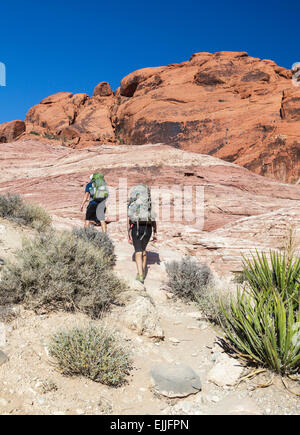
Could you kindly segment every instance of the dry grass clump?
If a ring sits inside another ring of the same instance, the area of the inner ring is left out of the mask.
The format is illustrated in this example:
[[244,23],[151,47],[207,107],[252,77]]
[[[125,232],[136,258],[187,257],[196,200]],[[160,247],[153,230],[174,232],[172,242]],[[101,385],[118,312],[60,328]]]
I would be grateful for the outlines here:
[[223,314],[222,306],[229,309],[231,299],[229,294],[224,292],[225,291],[220,292],[215,286],[214,282],[211,282],[211,284],[207,286],[202,290],[201,294],[196,294],[195,299],[198,309],[202,312],[207,320],[217,325],[222,325],[225,319],[224,312]]
[[105,328],[86,327],[88,328],[74,328],[67,332],[59,332],[52,337],[49,349],[50,354],[55,360],[55,364],[63,375],[71,376],[82,375],[96,382],[112,386],[118,386],[123,384],[131,368],[131,361],[128,352],[123,348],[120,340],[117,335]]
[[17,255],[19,260],[17,264],[8,264],[4,267],[0,284],[0,305],[16,304],[21,303],[26,307],[41,312],[47,312],[60,309],[70,311],[79,310],[86,313],[92,317],[98,317],[102,311],[107,309],[118,293],[125,289],[125,284],[116,277],[111,269],[111,260],[104,255],[103,251],[98,249],[91,244],[80,239],[69,232],[58,233],[53,230],[48,233],[39,234],[32,240],[27,240]]
[[25,203],[20,195],[14,194],[8,194],[6,195],[0,195],[0,217],[25,225],[29,226],[39,231],[43,231],[47,229],[51,226],[51,217],[43,208],[38,205]]
[[212,279],[212,274],[210,269],[207,264],[198,262],[193,260],[189,257],[185,257],[180,261],[174,261],[166,264],[166,269],[169,279],[167,284],[170,290],[177,296],[188,301],[194,301],[201,295],[204,290],[210,283]]

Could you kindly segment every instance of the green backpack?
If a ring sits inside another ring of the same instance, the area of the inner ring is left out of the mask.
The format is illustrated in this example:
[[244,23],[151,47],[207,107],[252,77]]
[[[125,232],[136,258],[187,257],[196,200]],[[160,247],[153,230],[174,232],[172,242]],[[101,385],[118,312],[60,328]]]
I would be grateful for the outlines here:
[[92,176],[91,180],[92,186],[89,190],[91,195],[94,200],[107,198],[108,196],[108,191],[107,184],[104,178],[104,175],[100,173],[94,173]]

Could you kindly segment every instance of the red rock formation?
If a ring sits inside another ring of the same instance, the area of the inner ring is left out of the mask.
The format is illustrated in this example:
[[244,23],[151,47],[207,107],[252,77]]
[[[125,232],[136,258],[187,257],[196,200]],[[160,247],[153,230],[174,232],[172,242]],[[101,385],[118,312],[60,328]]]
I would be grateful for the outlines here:
[[67,92],[61,92],[45,99],[38,105],[30,109],[26,117],[27,133],[34,132],[48,138],[57,139],[65,145],[78,148],[107,143],[139,144],[152,143],[164,143],[187,150],[216,156],[227,161],[239,164],[261,175],[287,182],[296,182],[300,176],[300,123],[299,88],[292,77],[293,72],[280,67],[271,61],[250,57],[244,52],[220,52],[215,54],[207,53],[195,53],[188,62],[161,67],[145,68],[131,73],[121,81],[121,85],[114,94],[108,82],[102,82],[97,85],[91,98],[84,94],[73,95]]
[[[153,142],[162,142],[177,146],[187,150],[210,154],[244,166],[259,174],[289,182],[298,180],[300,173],[300,125],[297,115],[295,93],[300,92],[292,84],[292,73],[270,61],[253,58],[244,53],[221,52],[216,54],[204,53],[197,53],[187,62],[160,68],[148,68],[137,71],[124,78],[121,83],[120,95],[123,97],[113,120],[116,132],[125,143],[139,144]],[[282,119],[282,114],[288,112],[287,119]]]
[[283,97],[281,107],[281,114],[282,118],[291,121],[300,121],[300,88],[296,87],[292,88],[283,92]]
[[113,91],[112,91],[110,86],[109,83],[105,82],[100,82],[96,87],[94,90],[93,95],[93,96],[97,96],[104,97],[113,95]]
[[189,222],[183,217],[179,219],[164,219],[159,213],[159,253],[165,247],[190,255],[197,256],[201,261],[206,260],[219,272],[237,271],[241,269],[241,253],[246,254],[256,249],[267,250],[284,246],[285,231],[289,224],[294,224],[298,229],[300,224],[300,186],[283,184],[255,174],[246,169],[210,156],[187,152],[164,145],[124,146],[113,145],[101,146],[81,150],[55,146],[48,141],[44,143],[38,140],[27,139],[6,144],[1,156],[1,171],[0,194],[13,191],[21,194],[30,202],[42,204],[54,217],[54,223],[66,227],[83,225],[84,213],[80,213],[80,206],[86,184],[91,173],[98,170],[104,173],[110,189],[111,195],[108,202],[108,218],[115,220],[109,226],[109,232],[115,240],[126,240],[126,208],[115,216],[113,187],[116,188],[116,198],[124,184],[123,178],[127,179],[128,190],[132,185],[142,182],[152,187],[199,186],[204,188],[204,200],[197,205],[197,210],[204,211],[204,226],[196,222]]
[[0,125],[0,143],[5,143],[10,142],[14,140],[24,133],[26,129],[25,123],[22,121],[16,120],[18,121],[13,121],[4,123]]

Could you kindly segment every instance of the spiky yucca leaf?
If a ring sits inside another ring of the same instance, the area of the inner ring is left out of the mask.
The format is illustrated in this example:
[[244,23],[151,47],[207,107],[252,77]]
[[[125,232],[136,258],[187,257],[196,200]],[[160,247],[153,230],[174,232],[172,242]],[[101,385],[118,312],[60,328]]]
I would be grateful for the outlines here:
[[295,313],[293,304],[290,300],[286,300],[278,291],[273,289],[264,292],[248,291],[238,291],[237,298],[231,300],[230,311],[221,306],[225,319],[222,325],[228,339],[233,347],[241,353],[243,357],[250,361],[271,369],[279,373],[291,373],[298,372],[300,368],[300,316],[299,309]]
[[283,298],[285,300],[292,299],[295,310],[299,307],[300,279],[300,257],[294,260],[293,257],[288,257],[284,254],[272,251],[270,253],[270,262],[265,253],[260,253],[256,251],[256,258],[252,253],[252,258],[250,259],[243,257],[244,275],[254,293],[267,292],[272,289],[275,289]]

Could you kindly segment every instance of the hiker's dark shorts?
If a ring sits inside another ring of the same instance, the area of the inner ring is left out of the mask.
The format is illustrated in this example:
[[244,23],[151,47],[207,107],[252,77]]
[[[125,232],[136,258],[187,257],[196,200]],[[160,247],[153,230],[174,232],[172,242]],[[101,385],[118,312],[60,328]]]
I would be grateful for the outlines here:
[[145,251],[151,237],[152,233],[152,225],[143,225],[139,224],[139,228],[135,223],[132,228],[132,235],[133,245],[136,253],[137,252],[141,252]]
[[97,222],[101,221],[105,221],[105,206],[106,200],[104,199],[102,200],[101,200],[97,203],[90,203],[87,208],[86,213],[86,220],[89,221],[93,221]]

